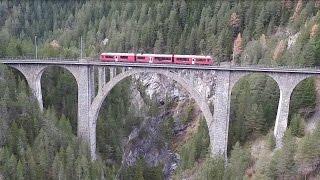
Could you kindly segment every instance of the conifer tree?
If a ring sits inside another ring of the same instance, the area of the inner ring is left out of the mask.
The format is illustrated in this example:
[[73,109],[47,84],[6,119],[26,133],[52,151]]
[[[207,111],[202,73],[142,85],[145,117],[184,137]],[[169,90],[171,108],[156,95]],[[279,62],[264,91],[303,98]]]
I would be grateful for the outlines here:
[[4,168],[5,177],[8,177],[10,179],[15,179],[16,175],[17,161],[17,160],[14,154],[12,154],[10,158],[5,164],[5,170]]
[[265,124],[265,120],[263,116],[262,106],[261,108],[261,106],[254,103],[254,104],[251,105],[251,109],[248,112],[246,116],[246,122],[248,129],[252,132],[250,133],[256,134],[254,133],[261,134],[263,132],[263,128]]
[[69,145],[66,150],[66,168],[65,173],[66,171],[67,177],[68,179],[74,177],[75,173],[74,169],[76,168],[74,168],[75,158],[74,151],[70,145]]
[[25,179],[24,170],[24,164],[22,164],[22,163],[19,159],[17,166],[16,171],[17,169],[16,175],[16,179],[19,180],[24,180]]
[[233,149],[231,152],[231,154],[227,169],[227,179],[243,179],[240,177],[243,177],[246,169],[249,167],[250,159],[250,153],[248,150],[244,149],[241,148],[238,142],[237,142],[233,148]]
[[224,159],[220,157],[216,157],[218,158],[207,158],[203,165],[203,168],[201,168],[200,173],[199,171],[196,177],[197,180],[206,179],[224,179],[225,177],[225,170]]
[[26,168],[28,173],[25,175],[30,179],[35,179],[40,178],[37,175],[39,170],[40,170],[37,165],[35,160],[33,156],[32,150],[30,146],[27,147],[26,158],[26,164],[27,162]]
[[276,177],[281,178],[289,178],[293,177],[297,170],[297,167],[294,158],[296,150],[296,144],[295,140],[291,134],[290,129],[288,130],[287,130],[283,139],[283,145],[282,149],[278,151],[276,156],[275,154],[273,157],[273,165],[275,169],[272,171],[277,170],[274,172]]
[[83,179],[87,180],[90,179],[90,173],[88,163],[88,159],[83,155],[79,155],[77,159],[75,164],[76,166],[76,178],[79,179]]
[[260,37],[262,33],[263,35],[265,31],[266,12],[267,14],[265,7],[262,7],[262,8],[258,17],[255,23],[255,37]]
[[319,136],[320,138],[320,126],[319,123],[313,133],[309,134],[308,134],[302,138],[300,143],[298,144],[297,153],[296,158],[297,156],[297,164],[299,165],[299,169],[302,170],[303,175],[306,175],[315,170],[316,166],[315,168],[314,164],[319,161],[320,150],[318,148],[320,144]]
[[51,169],[53,178],[57,179],[61,179],[59,177],[59,171],[60,159],[58,155],[59,154],[57,154],[54,159],[52,165]]
[[304,123],[304,119],[298,114],[294,114],[290,122],[290,126],[289,127],[293,136],[302,137],[304,134],[304,130],[305,126]]
[[157,36],[157,40],[155,41],[154,48],[154,53],[163,53],[164,51],[165,45],[164,38],[161,32],[159,31],[158,30]]

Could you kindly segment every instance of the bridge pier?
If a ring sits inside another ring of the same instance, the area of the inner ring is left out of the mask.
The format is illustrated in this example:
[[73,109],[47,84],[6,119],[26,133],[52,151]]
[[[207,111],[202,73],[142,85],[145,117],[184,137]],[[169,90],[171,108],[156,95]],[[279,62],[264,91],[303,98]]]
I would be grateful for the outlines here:
[[281,147],[282,145],[282,139],[287,128],[289,111],[290,100],[293,89],[290,88],[290,89],[279,86],[280,88],[280,97],[279,102],[276,119],[274,131],[274,136],[276,140],[276,147]]
[[40,111],[43,111],[44,108],[43,105],[42,93],[41,86],[41,79],[39,79],[27,78],[27,81],[29,86],[32,91],[33,94],[36,98],[38,102]]
[[278,148],[282,147],[282,140],[288,124],[288,118],[290,106],[290,101],[292,93],[297,84],[303,80],[311,75],[299,74],[286,73],[281,74],[273,73],[269,75],[277,82],[280,90],[280,96],[277,113],[275,125],[274,130],[274,135],[276,142],[276,147]]
[[216,80],[216,86],[214,104],[214,111],[213,115],[214,119],[212,123],[210,124],[209,129],[209,134],[211,142],[210,141],[211,147],[211,154],[215,156],[216,155],[223,155],[227,160],[227,153],[228,131],[229,122],[230,104],[230,71],[217,71],[216,74],[217,79]]
[[81,139],[88,143],[91,157],[93,160],[96,159],[96,123],[90,117],[90,110],[93,97],[95,91],[94,86],[94,73],[92,73],[92,67],[88,66],[80,66],[77,74],[78,92],[78,123],[77,136]]

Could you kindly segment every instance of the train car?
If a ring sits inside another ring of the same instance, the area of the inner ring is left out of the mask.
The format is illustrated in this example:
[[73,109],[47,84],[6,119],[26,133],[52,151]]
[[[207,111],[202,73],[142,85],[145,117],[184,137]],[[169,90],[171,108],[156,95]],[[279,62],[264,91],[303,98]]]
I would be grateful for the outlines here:
[[149,54],[149,58],[150,56],[153,60],[153,63],[160,64],[173,64],[173,55],[169,54]]
[[100,56],[100,60],[106,62],[135,62],[136,58],[135,60],[135,54],[133,53],[102,53]]
[[174,63],[177,64],[192,64],[192,56],[190,55],[174,55]]
[[194,64],[199,65],[213,65],[213,58],[212,60],[211,56],[193,56],[192,58],[194,62]]
[[213,60],[210,56],[190,55],[182,55],[160,54],[144,54],[124,53],[102,53],[100,56],[100,60],[104,62],[124,62],[135,63],[133,62],[141,63],[145,63],[166,64],[178,64],[203,65],[211,65],[213,64]]
[[211,65],[213,64],[213,60],[212,60],[211,56],[207,56],[193,55],[174,55],[174,63],[177,64],[188,64],[205,65]]
[[136,54],[136,62],[141,63],[148,63],[165,64],[172,64],[173,62],[173,55],[167,54]]
[[136,54],[136,62],[139,63],[153,63],[153,57],[151,56],[148,55],[150,54]]

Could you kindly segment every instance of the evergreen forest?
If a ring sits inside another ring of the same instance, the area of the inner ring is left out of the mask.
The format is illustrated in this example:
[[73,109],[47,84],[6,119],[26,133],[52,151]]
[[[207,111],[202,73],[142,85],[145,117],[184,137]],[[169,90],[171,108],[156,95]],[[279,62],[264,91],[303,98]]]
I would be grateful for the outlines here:
[[[305,79],[295,88],[291,97],[288,128],[285,134],[282,148],[276,148],[273,133],[280,94],[279,85],[269,76],[258,74],[251,74],[240,80],[232,89],[230,119],[228,138],[228,159],[210,156],[210,143],[207,125],[197,105],[190,99],[172,98],[173,94],[166,94],[162,100],[156,99],[160,95],[148,96],[147,85],[133,77],[127,78],[112,89],[100,110],[97,125],[97,159],[92,161],[87,144],[77,137],[77,84],[72,74],[63,68],[51,67],[45,70],[41,80],[44,105],[44,112],[40,111],[37,101],[22,74],[15,70],[0,63],[0,179],[123,179],[127,180],[174,179],[202,179],[207,180],[218,179],[320,179],[320,78],[314,77]],[[216,65],[292,68],[320,68],[320,0],[273,0],[269,1],[249,0],[148,0],[117,1],[105,0],[52,1],[30,0],[1,0],[0,5],[0,59],[11,59],[34,58],[36,47],[38,59],[80,59],[81,41],[83,42],[83,56],[90,60],[97,60],[101,52],[163,53],[170,54],[210,55],[214,60]],[[148,152],[131,161],[127,155],[137,144],[148,141],[157,149],[167,149],[177,160],[169,169],[164,159],[157,159],[152,162],[147,158]],[[141,111],[133,100],[137,93],[144,105]],[[157,133],[157,137],[150,136],[150,126],[156,125],[152,130]],[[172,115],[179,109],[179,116]],[[132,138],[136,131],[138,135]]]

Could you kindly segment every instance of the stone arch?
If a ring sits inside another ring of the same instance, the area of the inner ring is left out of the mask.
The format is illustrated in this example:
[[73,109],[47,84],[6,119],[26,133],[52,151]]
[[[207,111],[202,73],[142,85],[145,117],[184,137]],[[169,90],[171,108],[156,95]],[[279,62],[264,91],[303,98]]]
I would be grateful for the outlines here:
[[[27,92],[29,93],[27,95],[32,97],[33,95],[34,97],[33,89],[29,86],[29,82],[28,79],[24,73],[18,68],[14,66],[8,65],[4,65],[5,69],[6,67],[8,71],[12,71],[11,72],[14,76],[13,75],[14,79],[17,77],[20,79],[18,80],[22,80],[24,85],[25,85],[26,91]],[[34,103],[38,103],[38,101],[31,101]],[[1,64],[0,64],[1,66],[3,65]],[[39,109],[39,106],[38,107]]]
[[[277,84],[280,91],[280,95],[277,113],[274,130],[274,136],[276,140],[276,146],[281,148],[282,144],[282,138],[287,128],[289,111],[290,98],[293,90],[298,84],[298,83],[311,76],[310,74],[297,73],[283,72],[255,72],[259,74],[264,74],[272,78]],[[230,96],[233,87],[241,78],[247,75],[253,73],[243,72],[234,72],[235,75],[230,78],[235,78],[230,82],[234,84],[230,87]]]
[[253,73],[247,72],[232,72],[230,75],[230,82],[229,89],[229,93],[230,95],[232,91],[234,86],[243,78],[245,78],[245,77],[250,75]]
[[[79,87],[76,72],[72,67],[66,66],[53,65],[49,65],[40,71],[38,76],[40,83],[41,89],[41,93],[43,100],[43,105],[47,108],[52,106],[55,109],[56,113],[59,117],[63,114],[68,118],[71,124],[73,133],[76,134],[77,128],[77,124],[78,112],[77,114],[78,91]],[[64,82],[65,88],[57,87],[53,89],[47,87],[56,87],[53,85],[59,81],[47,83],[45,77],[53,78],[58,77],[65,77],[63,82]],[[53,96],[52,93],[59,94],[58,90],[62,90],[62,91],[66,90],[69,92],[69,96],[72,97],[72,102],[70,98],[65,98],[62,96]]]
[[280,96],[277,114],[274,130],[274,136],[276,140],[276,144],[277,148],[281,147],[282,145],[282,138],[287,128],[290,103],[291,95],[294,89],[298,84],[298,83],[312,75],[308,74],[293,73],[287,72],[281,73],[277,72],[279,73],[268,73],[269,75],[273,77],[278,84],[280,91]]
[[75,67],[77,66],[73,66],[53,65],[41,65],[27,64],[22,66],[15,64],[9,66],[21,72],[26,79],[28,83],[28,84],[37,100],[41,111],[43,111],[43,104],[41,88],[41,78],[43,73],[48,67],[52,67],[54,66],[59,67],[65,69],[71,73],[76,80],[78,89],[79,87],[79,80],[77,75],[78,73],[78,68]]
[[24,65],[22,66],[14,64],[12,65],[8,65],[8,66],[13,68],[20,72],[25,78],[26,79],[29,86],[32,91],[33,94],[36,98],[37,99],[40,110],[43,111],[43,106],[41,89],[41,85],[40,81],[42,72],[42,70],[46,68],[46,66],[30,65]]
[[8,69],[10,70],[8,71],[12,71],[14,73],[18,73],[19,75],[20,76],[21,76],[26,83],[27,87],[28,85],[28,81],[26,76],[21,70],[14,66],[8,65],[3,65]]
[[[299,109],[292,109],[294,108],[293,103],[294,98],[296,98],[295,93],[299,87],[303,83],[308,80],[312,80],[313,78],[315,85],[315,95],[316,93],[315,102],[316,100],[315,110],[314,114],[310,114],[312,113],[307,109],[304,110],[307,110],[303,112],[299,111],[298,112],[300,115],[300,113],[306,115],[310,115],[312,116],[308,116],[308,123],[306,124],[307,126],[305,127],[307,131],[308,132],[312,131],[316,127],[319,115],[320,115],[320,106],[316,103],[318,102],[320,97],[319,95],[320,87],[319,89],[320,77],[317,75],[315,74],[303,77],[300,78],[298,83],[294,86],[292,92],[290,96],[290,99],[289,114],[292,115],[298,111],[294,111],[294,110],[301,110]],[[292,120],[292,116],[291,116],[288,118],[288,125],[290,125],[290,121],[289,120]],[[303,93],[304,95],[306,91],[303,91]]]
[[42,75],[48,68],[56,67],[61,68],[69,72],[73,77],[76,81],[77,85],[77,88],[79,88],[79,81],[80,81],[78,77],[79,71],[78,73],[78,68],[74,67],[75,66],[59,65],[48,65],[43,68],[41,70],[38,74],[39,77],[38,77],[41,81]]
[[[268,121],[266,121],[270,126],[271,127],[273,123],[276,123],[277,114],[280,94],[280,87],[278,79],[277,79],[271,74],[263,72],[234,72],[234,74],[231,74],[230,90],[230,107],[233,102],[231,99],[231,97],[233,97],[236,85],[240,85],[240,81],[246,78],[252,77],[254,75],[258,75],[263,77],[263,79],[267,80],[271,80],[272,82],[268,81],[276,86],[275,89],[274,89],[276,93],[274,95],[276,96],[274,96],[276,103],[269,107],[272,108],[274,110],[275,114],[272,114],[272,116],[266,117],[264,117],[270,120]],[[232,113],[230,113],[229,117],[230,121],[233,116],[232,117]],[[231,125],[228,128],[236,127]],[[230,140],[230,137],[227,139]],[[235,112],[233,111],[233,113],[237,113]],[[264,107],[263,105],[262,108]],[[278,99],[278,103],[277,101]],[[231,108],[230,111],[231,112]]]
[[[196,102],[201,110],[206,120],[208,127],[210,126],[213,120],[213,117],[211,112],[209,106],[204,97],[200,96],[200,94],[196,91],[192,85],[189,85],[187,81],[182,77],[175,73],[168,70],[156,69],[137,69],[125,71],[112,78],[109,82],[104,85],[93,100],[90,110],[90,116],[89,114],[91,124],[90,131],[95,133],[91,133],[93,136],[90,137],[91,145],[91,150],[92,148],[94,153],[97,145],[93,142],[96,142],[95,131],[96,131],[96,124],[98,117],[99,112],[103,102],[113,87],[126,78],[136,74],[143,73],[154,73],[162,75],[176,82],[182,86]],[[211,149],[213,144],[212,139],[214,138],[210,138]]]

